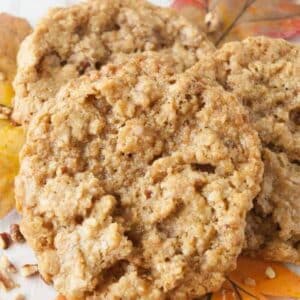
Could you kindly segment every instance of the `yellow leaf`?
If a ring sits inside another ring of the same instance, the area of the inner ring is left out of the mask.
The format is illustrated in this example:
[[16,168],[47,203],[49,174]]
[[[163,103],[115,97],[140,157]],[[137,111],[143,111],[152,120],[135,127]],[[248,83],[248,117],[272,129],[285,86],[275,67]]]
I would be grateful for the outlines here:
[[11,106],[12,102],[12,99],[14,95],[14,92],[11,84],[7,82],[0,81],[0,104],[7,106]]
[[14,194],[13,190],[14,184],[14,179],[18,171],[19,167],[19,162],[18,155],[24,141],[24,133],[21,127],[16,127],[9,123],[11,122],[5,120],[1,120],[0,123],[0,217],[5,216],[14,206]]

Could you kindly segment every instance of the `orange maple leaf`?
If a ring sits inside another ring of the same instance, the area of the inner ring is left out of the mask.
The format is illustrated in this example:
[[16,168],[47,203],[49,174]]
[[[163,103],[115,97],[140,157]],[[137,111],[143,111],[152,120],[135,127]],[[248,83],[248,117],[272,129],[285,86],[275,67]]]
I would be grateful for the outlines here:
[[[249,36],[260,35],[264,35],[278,38],[278,37],[290,40],[300,36],[300,5],[293,0],[218,0],[174,0],[172,6],[181,12],[193,21],[199,24],[203,29],[207,31],[209,37],[217,46],[232,40],[239,40]],[[209,28],[212,17],[215,24],[213,31]],[[207,15],[211,18],[206,19]]]
[[255,259],[244,257],[238,257],[237,268],[229,275],[222,288],[217,292],[211,295],[211,300],[248,300],[253,299],[265,300],[267,296],[298,298],[300,297],[300,277],[282,264],[273,262],[268,262],[257,259]]

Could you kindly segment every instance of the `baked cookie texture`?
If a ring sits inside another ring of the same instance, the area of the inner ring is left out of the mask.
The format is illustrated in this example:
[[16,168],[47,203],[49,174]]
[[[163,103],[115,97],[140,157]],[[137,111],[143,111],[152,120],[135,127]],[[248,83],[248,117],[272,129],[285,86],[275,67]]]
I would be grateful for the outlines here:
[[259,191],[263,167],[260,156],[260,142],[257,134],[249,124],[246,113],[235,97],[225,91],[213,81],[207,80],[192,71],[178,76],[178,67],[171,56],[154,53],[136,54],[123,64],[108,64],[99,71],[95,71],[70,82],[34,116],[28,127],[27,140],[21,154],[21,169],[16,181],[16,196],[22,207],[21,229],[29,244],[37,254],[40,272],[46,281],[52,282],[59,292],[71,298],[88,299],[190,299],[218,289],[223,282],[225,274],[233,269],[244,242],[245,218],[253,199]]
[[296,263],[300,264],[300,110],[300,57],[299,46],[287,42],[283,40],[260,37],[246,39],[241,42],[234,42],[226,44],[212,56],[200,62],[194,69],[217,81],[228,91],[233,92],[248,110],[251,120],[261,139],[263,146],[263,158],[265,166],[264,179],[261,192],[255,200],[253,209],[248,217],[246,252],[268,259]]
[[0,13],[0,37],[1,35],[0,44],[0,81],[4,80],[11,81],[13,80],[16,72],[16,60],[18,51],[21,43],[26,36],[31,33],[31,27],[28,22],[24,19],[20,18],[4,13]]
[[175,58],[177,63],[184,69],[191,66],[205,53],[214,51],[214,47],[198,27],[194,25],[171,9],[167,8],[157,7],[143,0],[90,0],[80,4],[66,8],[55,9],[51,10],[35,29],[32,35],[26,39],[21,48],[18,59],[18,70],[14,86],[16,91],[15,106],[13,117],[18,123],[27,123],[35,112],[51,97],[55,95],[59,88],[69,81],[91,70],[98,69],[108,62],[118,58],[118,54],[127,54],[146,51],[146,50],[167,52]]

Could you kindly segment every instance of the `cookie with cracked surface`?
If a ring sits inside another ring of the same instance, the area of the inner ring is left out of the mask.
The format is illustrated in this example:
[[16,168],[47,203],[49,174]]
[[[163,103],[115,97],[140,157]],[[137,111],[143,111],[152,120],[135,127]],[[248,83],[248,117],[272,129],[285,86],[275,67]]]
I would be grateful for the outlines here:
[[98,69],[104,64],[115,59],[120,55],[146,51],[165,51],[176,58],[176,63],[180,64],[183,70],[190,67],[205,53],[214,51],[214,47],[205,36],[200,29],[172,10],[168,8],[157,7],[143,0],[90,0],[72,7],[51,10],[35,29],[33,33],[25,42],[20,50],[18,62],[19,66],[14,86],[16,91],[15,108],[13,116],[15,120],[20,123],[27,122],[49,97],[54,96],[60,87],[71,79],[76,78],[88,71]]
[[247,237],[246,251],[253,255],[259,255],[266,259],[290,262],[300,263],[300,168],[300,66],[300,48],[283,40],[260,37],[246,39],[241,42],[234,42],[226,44],[212,56],[196,65],[195,68],[221,83],[225,89],[234,93],[248,110],[251,120],[259,134],[263,145],[263,158],[265,165],[264,181],[262,186],[262,190],[254,202],[254,208],[248,216]]
[[218,289],[223,282],[225,274],[233,268],[244,241],[245,218],[254,197],[258,193],[262,171],[258,136],[249,124],[244,110],[235,97],[226,92],[218,85],[189,73],[178,76],[171,58],[153,53],[149,56],[138,55],[122,65],[109,64],[100,70],[72,81],[58,93],[56,101],[47,103],[33,118],[29,125],[26,145],[21,152],[21,169],[16,182],[16,197],[22,204],[22,216],[21,229],[28,242],[37,254],[40,272],[45,279],[53,282],[56,289],[67,296],[88,299],[188,299]]

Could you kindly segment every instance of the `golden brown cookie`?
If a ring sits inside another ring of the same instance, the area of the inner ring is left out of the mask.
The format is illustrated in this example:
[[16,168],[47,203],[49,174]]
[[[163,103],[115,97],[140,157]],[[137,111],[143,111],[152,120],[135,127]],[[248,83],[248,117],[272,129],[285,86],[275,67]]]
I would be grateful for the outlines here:
[[225,45],[213,55],[195,66],[195,70],[218,81],[226,90],[234,93],[249,111],[250,118],[259,134],[263,144],[263,158],[265,165],[264,181],[261,192],[254,202],[254,207],[248,217],[247,236],[247,243],[245,251],[254,255],[259,255],[266,259],[300,263],[300,111],[300,48],[283,40],[260,37],[246,39],[241,42],[233,42]]
[[69,83],[58,93],[55,101],[49,101],[31,121],[28,129],[27,142],[21,153],[21,170],[16,182],[17,200],[22,203],[22,219],[21,229],[29,244],[37,254],[40,272],[45,279],[53,282],[56,289],[67,296],[83,299],[189,299],[219,289],[226,273],[233,269],[244,242],[245,218],[253,199],[258,193],[262,175],[262,163],[260,157],[260,144],[257,134],[249,124],[244,110],[235,97],[213,82],[204,80],[195,73],[189,72],[177,77],[178,67],[170,56],[154,53],[136,55],[124,64],[111,64]]
[[200,29],[168,8],[156,7],[143,0],[90,0],[77,5],[65,8],[51,10],[35,29],[33,33],[24,43],[19,56],[19,68],[14,87],[16,91],[14,118],[17,122],[23,123],[28,121],[41,105],[56,93],[60,87],[71,79],[76,78],[91,70],[98,69],[109,61],[114,60],[120,54],[129,54],[148,50],[167,52],[175,58],[177,63],[184,69],[192,65],[205,53],[213,51],[214,47],[207,39]]
[[16,58],[19,48],[20,44],[27,35],[31,32],[31,28],[29,24],[26,20],[9,15],[5,13],[0,13],[0,37],[1,35],[0,44],[0,81],[5,80],[12,81],[15,75],[16,69]]

